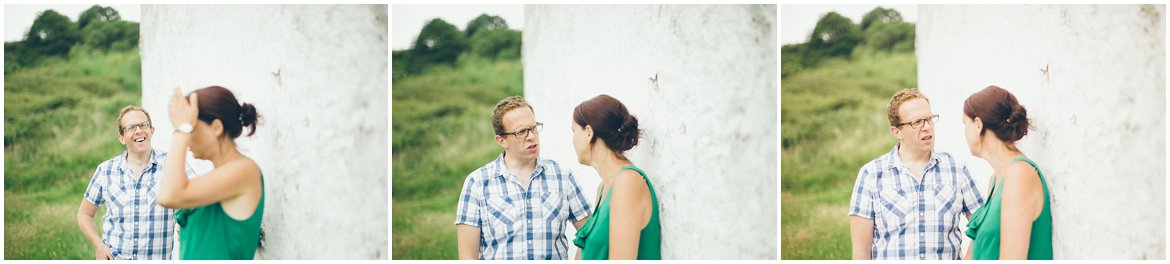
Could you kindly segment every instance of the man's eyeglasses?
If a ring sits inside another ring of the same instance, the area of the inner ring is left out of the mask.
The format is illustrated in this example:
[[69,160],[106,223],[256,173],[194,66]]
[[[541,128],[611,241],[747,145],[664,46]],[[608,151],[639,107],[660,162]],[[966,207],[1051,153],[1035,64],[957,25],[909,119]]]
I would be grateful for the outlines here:
[[121,128],[121,133],[123,134],[134,131],[140,128],[144,129],[145,130],[151,127],[151,123],[149,121],[136,124],[129,125]]
[[517,139],[522,139],[527,137],[530,132],[539,134],[543,127],[543,123],[537,122],[536,125],[517,131],[509,133],[504,133],[500,136],[506,136],[510,135]]
[[909,122],[899,123],[894,127],[900,127],[905,125],[909,125],[915,129],[921,129],[924,125],[924,124],[928,122],[933,125],[938,121],[939,115],[935,114],[928,117],[915,120]]

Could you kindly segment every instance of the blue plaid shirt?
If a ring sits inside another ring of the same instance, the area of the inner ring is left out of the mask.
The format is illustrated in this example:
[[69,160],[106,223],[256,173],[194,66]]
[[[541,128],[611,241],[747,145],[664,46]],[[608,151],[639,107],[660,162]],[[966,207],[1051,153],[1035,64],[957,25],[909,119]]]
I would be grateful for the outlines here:
[[[174,210],[164,208],[158,205],[156,199],[160,187],[159,182],[163,172],[163,165],[166,155],[164,151],[152,149],[151,159],[141,172],[139,177],[135,177],[126,163],[126,152],[100,164],[94,173],[84,195],[84,199],[98,206],[105,204],[106,209],[102,222],[102,239],[115,259],[173,259],[175,221],[173,216]],[[186,171],[188,176],[195,174],[188,165]]]
[[481,231],[480,259],[505,260],[566,259],[569,247],[565,234],[566,222],[571,223],[585,219],[589,214],[589,205],[571,171],[561,167],[555,161],[539,159],[533,173],[527,191],[521,186],[516,175],[509,172],[503,162],[505,153],[501,153],[495,160],[479,168],[467,176],[458,204],[455,224],[462,224],[479,227]]
[[891,151],[864,165],[858,174],[852,196],[849,214],[873,220],[874,224],[871,257],[875,259],[904,259],[956,260],[961,258],[961,244],[963,236],[959,222],[964,215],[969,217],[982,204],[983,200],[965,164],[957,161],[949,153],[932,151],[921,180],[916,179],[907,165],[903,164],[897,153],[898,145]]

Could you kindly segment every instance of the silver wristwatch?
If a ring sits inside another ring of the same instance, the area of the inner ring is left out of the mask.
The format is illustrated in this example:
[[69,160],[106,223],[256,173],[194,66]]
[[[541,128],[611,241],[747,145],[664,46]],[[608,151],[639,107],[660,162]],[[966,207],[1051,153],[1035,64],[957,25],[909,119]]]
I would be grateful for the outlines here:
[[189,123],[183,123],[179,125],[178,126],[175,131],[180,133],[189,134],[193,131],[193,126]]

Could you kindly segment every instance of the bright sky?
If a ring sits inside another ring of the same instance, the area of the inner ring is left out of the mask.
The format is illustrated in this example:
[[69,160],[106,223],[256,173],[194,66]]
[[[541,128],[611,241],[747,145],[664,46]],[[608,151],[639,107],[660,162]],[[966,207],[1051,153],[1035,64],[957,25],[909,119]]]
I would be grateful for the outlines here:
[[[77,22],[79,15],[85,10],[93,5],[3,5],[4,13],[4,41],[7,42],[21,40],[31,26],[39,12],[49,9],[52,9],[70,18],[73,22]],[[123,20],[138,22],[141,17],[139,5],[101,5],[104,6],[110,6],[117,10]]]
[[917,18],[917,5],[784,5],[780,7],[781,41],[781,45],[801,43],[804,42],[815,27],[817,21],[825,14],[829,12],[834,11],[849,18],[855,23],[859,23],[865,14],[877,7],[892,8],[898,11],[906,22],[915,22]]
[[510,29],[519,30],[523,28],[524,22],[524,14],[523,5],[392,5],[391,18],[392,50],[401,50],[410,48],[411,43],[416,39],[425,23],[434,18],[440,18],[449,23],[454,25],[461,30],[465,30],[466,24],[481,14],[500,16],[506,21]]

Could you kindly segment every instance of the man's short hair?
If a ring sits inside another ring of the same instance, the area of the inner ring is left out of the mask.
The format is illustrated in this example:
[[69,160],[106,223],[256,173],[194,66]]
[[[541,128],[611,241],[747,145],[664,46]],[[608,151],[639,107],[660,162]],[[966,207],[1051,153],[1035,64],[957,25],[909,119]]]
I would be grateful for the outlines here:
[[492,122],[495,134],[496,135],[501,136],[505,133],[505,129],[502,123],[502,119],[505,114],[512,110],[523,107],[527,107],[531,110],[535,111],[522,96],[510,96],[499,101],[496,105],[492,113]]
[[889,102],[887,110],[887,116],[891,127],[896,126],[897,124],[902,122],[898,114],[898,109],[906,102],[911,100],[920,98],[926,100],[929,104],[929,99],[916,88],[905,88],[894,95]]
[[118,134],[121,135],[123,134],[122,128],[122,123],[124,115],[131,111],[139,111],[145,114],[148,120],[149,127],[153,127],[153,123],[148,112],[143,108],[139,106],[129,105],[122,108],[119,115],[117,120],[117,124]]

